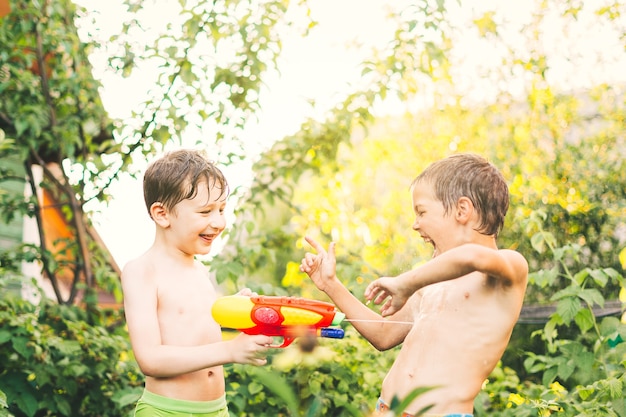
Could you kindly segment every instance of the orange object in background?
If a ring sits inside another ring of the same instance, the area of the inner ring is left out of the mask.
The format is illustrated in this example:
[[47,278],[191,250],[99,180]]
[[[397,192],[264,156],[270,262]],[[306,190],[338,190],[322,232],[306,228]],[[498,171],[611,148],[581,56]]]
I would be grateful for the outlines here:
[[[45,231],[46,247],[54,253],[56,253],[58,262],[71,264],[75,262],[75,256],[72,251],[66,248],[67,243],[62,240],[75,240],[75,235],[68,225],[66,218],[62,211],[62,207],[48,190],[44,188],[42,194],[43,203],[41,207],[41,211],[42,225]],[[73,270],[69,267],[62,267],[57,272],[57,277],[67,290],[71,287],[74,275]]]
[[0,0],[0,18],[1,18],[5,16],[10,13],[11,10],[9,0]]

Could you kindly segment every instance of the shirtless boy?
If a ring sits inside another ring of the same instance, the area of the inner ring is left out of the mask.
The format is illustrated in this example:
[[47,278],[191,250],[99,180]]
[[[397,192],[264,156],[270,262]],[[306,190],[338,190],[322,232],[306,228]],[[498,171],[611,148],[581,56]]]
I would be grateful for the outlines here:
[[416,398],[404,412],[403,416],[411,416],[430,406],[427,416],[472,416],[475,397],[503,354],[521,310],[527,282],[528,264],[522,255],[512,250],[497,249],[496,238],[502,227],[509,202],[508,188],[502,176],[494,166],[480,156],[469,154],[458,154],[433,163],[412,182],[412,205],[416,216],[413,228],[425,241],[434,247],[433,258],[418,268],[393,277],[383,277],[374,281],[366,288],[365,299],[382,305],[380,316],[353,296],[336,276],[335,244],[331,242],[327,252],[315,239],[305,238],[318,254],[306,253],[300,267],[349,319],[379,320],[384,317],[394,321],[410,321],[413,325],[380,322],[353,322],[354,327],[378,350],[386,350],[402,344],[401,350],[384,380],[376,409],[380,412],[387,410],[394,396],[401,400],[417,387],[435,387]]
[[197,151],[180,150],[169,153],[149,166],[144,177],[144,197],[149,214],[156,226],[155,240],[147,252],[127,264],[122,273],[125,313],[134,355],[145,377],[145,390],[136,407],[135,417],[178,416],[228,417],[223,364],[234,363],[261,365],[266,363],[265,354],[272,339],[261,335],[252,336],[241,334],[229,341],[222,341],[220,326],[212,319],[211,308],[217,294],[205,266],[194,256],[209,254],[212,244],[226,226],[224,211],[229,191],[227,182],[220,170]]

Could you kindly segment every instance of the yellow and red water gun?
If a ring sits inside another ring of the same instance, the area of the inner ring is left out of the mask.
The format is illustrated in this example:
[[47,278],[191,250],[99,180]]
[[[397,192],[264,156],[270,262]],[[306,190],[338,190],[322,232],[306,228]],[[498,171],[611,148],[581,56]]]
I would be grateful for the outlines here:
[[296,297],[278,296],[250,296],[234,295],[218,298],[212,308],[212,315],[216,322],[225,328],[235,329],[250,335],[260,334],[275,337],[282,337],[283,341],[280,345],[272,346],[283,348],[291,344],[297,337],[309,334],[313,334],[323,337],[340,339],[344,337],[344,329],[329,326],[338,326],[345,317],[343,313],[336,310],[333,304],[325,302]]

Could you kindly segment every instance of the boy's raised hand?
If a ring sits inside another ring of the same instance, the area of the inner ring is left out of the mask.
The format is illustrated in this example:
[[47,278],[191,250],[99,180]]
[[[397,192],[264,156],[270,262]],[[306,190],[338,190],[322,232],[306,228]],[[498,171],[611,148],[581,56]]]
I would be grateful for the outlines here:
[[335,243],[331,242],[327,251],[317,242],[311,237],[305,236],[305,240],[314,248],[317,254],[307,252],[301,262],[300,271],[305,272],[312,280],[321,291],[325,291],[329,283],[337,278],[336,273]]
[[369,284],[365,291],[364,295],[366,300],[372,301],[376,304],[380,304],[386,301],[381,308],[381,315],[384,317],[389,316],[399,311],[406,303],[410,295],[410,293],[406,291],[399,285],[397,278],[387,277],[382,277]]

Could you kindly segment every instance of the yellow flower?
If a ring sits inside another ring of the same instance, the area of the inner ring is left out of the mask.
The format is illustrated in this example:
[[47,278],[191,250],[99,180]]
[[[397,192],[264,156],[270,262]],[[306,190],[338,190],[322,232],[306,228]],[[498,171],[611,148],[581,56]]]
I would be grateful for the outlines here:
[[509,405],[508,403],[507,407],[510,408],[512,405],[512,403],[518,405],[525,403],[525,399],[520,395],[515,393],[511,393],[508,398]]
[[567,390],[558,382],[556,381],[551,384],[550,385],[550,389],[556,394],[558,398],[562,398],[567,394]]

